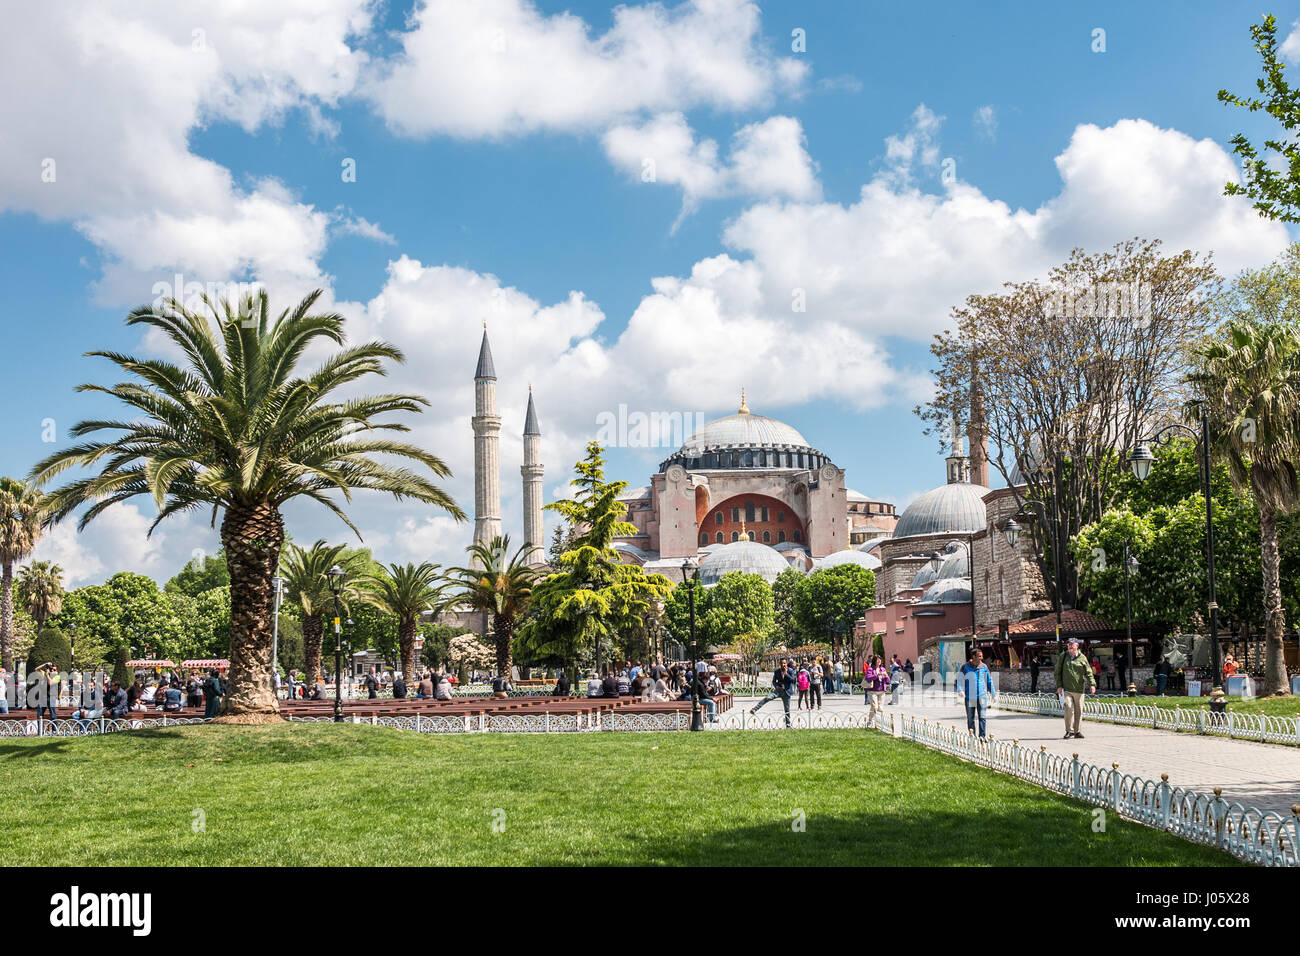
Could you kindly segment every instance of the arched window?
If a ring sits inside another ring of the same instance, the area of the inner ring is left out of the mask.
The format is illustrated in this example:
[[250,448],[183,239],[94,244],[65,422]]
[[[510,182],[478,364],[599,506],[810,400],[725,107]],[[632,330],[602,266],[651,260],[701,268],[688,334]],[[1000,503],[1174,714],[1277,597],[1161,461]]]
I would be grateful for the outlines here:
[[786,533],[783,529],[778,532],[778,543],[784,543],[786,540]]
[[731,531],[731,542],[735,542],[739,540],[739,531]]
[[708,536],[707,532],[702,532],[700,535],[700,540],[699,542],[702,547],[708,544]]
[[767,530],[763,530],[763,542],[770,544],[771,540],[771,532]]
[[801,543],[801,532],[798,530],[794,530],[792,538],[795,543]]
[[732,513],[731,519],[733,523],[739,523],[740,519],[740,510],[738,507],[734,507],[731,509]]
[[724,516],[720,508],[715,514],[715,525],[722,525],[724,522]]
[[716,534],[716,543],[724,543],[724,535],[722,531],[718,531]]

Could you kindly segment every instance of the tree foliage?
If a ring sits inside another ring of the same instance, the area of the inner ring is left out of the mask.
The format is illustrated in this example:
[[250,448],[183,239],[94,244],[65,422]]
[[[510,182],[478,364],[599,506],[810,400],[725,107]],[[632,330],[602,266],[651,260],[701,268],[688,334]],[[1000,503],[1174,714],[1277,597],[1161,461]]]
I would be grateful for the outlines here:
[[[1007,283],[1001,293],[971,296],[954,311],[955,327],[938,335],[930,348],[937,362],[935,398],[917,409],[931,433],[945,434],[974,406],[988,436],[990,467],[1009,481],[1017,470],[1030,499],[1059,502],[1059,523],[1054,540],[1064,542],[1115,504],[1118,481],[1126,469],[1124,456],[1151,428],[1180,416],[1187,391],[1184,379],[1187,348],[1211,327],[1219,277],[1209,260],[1189,251],[1164,255],[1159,242],[1134,239],[1099,254],[1076,250],[1044,280]],[[1077,604],[1077,584],[1072,563],[1063,561],[1063,601]],[[1044,581],[1052,582],[1051,550],[1039,541]]]

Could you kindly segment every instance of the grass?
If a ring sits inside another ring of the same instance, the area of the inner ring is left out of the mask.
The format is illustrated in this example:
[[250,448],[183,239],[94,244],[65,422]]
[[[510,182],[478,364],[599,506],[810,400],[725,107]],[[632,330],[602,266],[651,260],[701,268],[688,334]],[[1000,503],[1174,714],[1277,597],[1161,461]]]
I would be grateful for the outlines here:
[[[1243,701],[1237,698],[1228,698],[1228,710],[1236,713],[1263,714],[1282,717],[1295,717],[1300,715],[1300,699],[1293,696],[1261,698],[1251,701]],[[1135,698],[1124,698],[1120,703],[1134,703],[1141,706],[1155,706],[1172,709],[1176,706],[1186,709],[1208,709],[1209,697],[1200,697],[1139,695]]]
[[[17,740],[0,744],[0,865],[539,865],[557,864],[942,865],[1230,865],[1237,862],[1221,852],[1107,815],[1105,833],[1093,832],[1093,809],[1020,781],[884,735],[854,731],[659,733],[439,737],[373,727],[286,724],[260,727],[204,726],[123,732],[102,737]],[[796,810],[805,814],[804,832],[794,831]]]

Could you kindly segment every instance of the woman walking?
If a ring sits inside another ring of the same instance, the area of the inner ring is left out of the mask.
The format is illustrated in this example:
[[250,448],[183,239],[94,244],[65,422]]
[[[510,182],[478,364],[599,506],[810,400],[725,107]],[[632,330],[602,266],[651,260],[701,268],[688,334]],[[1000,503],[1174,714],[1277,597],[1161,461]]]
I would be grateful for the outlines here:
[[797,709],[802,709],[808,700],[810,681],[806,662],[801,663],[796,676],[796,685],[798,689],[798,702]]
[[811,710],[815,707],[819,712],[822,708],[822,697],[823,675],[821,658],[817,658],[809,670],[809,709]]
[[889,683],[889,671],[885,666],[882,658],[878,655],[873,658],[870,666],[864,670],[864,686],[868,688],[867,694],[869,703],[868,724],[873,723],[878,714],[883,714],[884,702],[884,695]]

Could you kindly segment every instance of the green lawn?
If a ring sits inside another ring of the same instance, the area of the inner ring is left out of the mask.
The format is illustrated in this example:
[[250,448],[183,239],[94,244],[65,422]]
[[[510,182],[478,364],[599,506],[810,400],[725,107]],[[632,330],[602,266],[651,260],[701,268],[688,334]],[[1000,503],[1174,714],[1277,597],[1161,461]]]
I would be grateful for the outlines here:
[[[1108,815],[1105,833],[1093,833],[1093,808],[904,741],[857,730],[440,737],[354,725],[283,725],[263,727],[208,726],[125,732],[102,737],[18,740],[0,744],[0,865],[70,864],[186,866],[276,864],[543,865],[547,864],[1228,865],[1237,862],[1226,855]],[[792,829],[798,809],[805,817],[804,833]],[[194,832],[198,809],[203,811],[205,831]]]
[[[1243,701],[1237,698],[1228,698],[1228,710],[1239,713],[1264,714],[1273,716],[1294,717],[1300,714],[1300,699],[1293,696],[1286,696]],[[1136,698],[1125,698],[1122,702],[1147,706],[1154,705],[1171,709],[1176,706],[1186,709],[1208,709],[1209,697],[1159,697],[1152,695],[1140,696]]]

